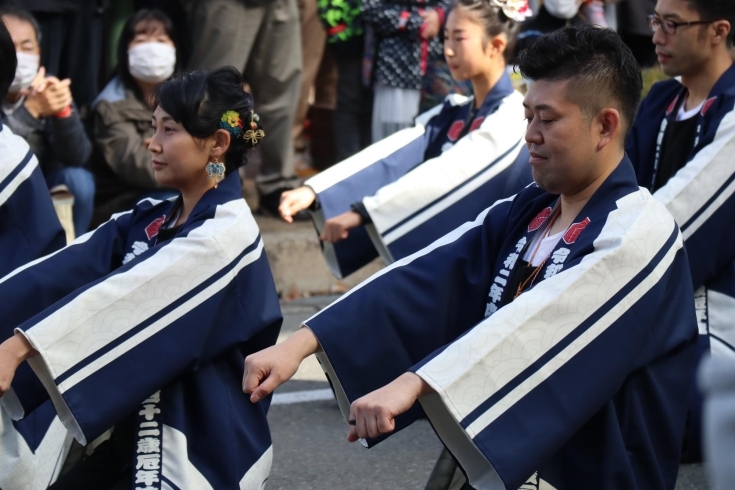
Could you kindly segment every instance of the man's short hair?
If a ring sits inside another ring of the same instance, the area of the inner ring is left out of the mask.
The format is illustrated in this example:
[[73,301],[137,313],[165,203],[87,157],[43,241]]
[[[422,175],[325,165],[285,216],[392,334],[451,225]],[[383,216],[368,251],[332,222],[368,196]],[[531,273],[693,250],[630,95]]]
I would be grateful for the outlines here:
[[17,59],[15,47],[11,36],[3,22],[0,22],[0,100],[4,100],[7,94],[8,90],[14,79],[17,65]]
[[33,14],[26,10],[11,4],[6,6],[0,7],[0,17],[5,16],[11,17],[28,23],[31,25],[35,33],[37,41],[40,45],[41,39],[41,33],[40,26],[37,20],[33,15]]
[[519,54],[518,67],[524,78],[534,81],[569,81],[568,91],[570,99],[579,105],[583,113],[591,117],[605,107],[614,107],[620,112],[626,136],[634,120],[641,98],[643,82],[640,68],[630,50],[613,30],[589,26],[569,26],[540,37]]
[[699,13],[702,20],[727,20],[731,25],[731,29],[727,41],[728,46],[732,47],[734,43],[735,29],[735,2],[732,0],[688,0],[690,7]]

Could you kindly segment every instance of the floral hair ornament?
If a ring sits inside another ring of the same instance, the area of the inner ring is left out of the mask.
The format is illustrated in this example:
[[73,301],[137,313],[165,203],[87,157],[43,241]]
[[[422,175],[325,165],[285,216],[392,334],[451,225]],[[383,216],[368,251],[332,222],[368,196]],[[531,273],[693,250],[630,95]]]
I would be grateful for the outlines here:
[[227,130],[233,137],[237,137],[241,136],[242,132],[243,123],[238,112],[230,110],[226,112],[221,116],[220,123],[220,128]]
[[490,0],[492,4],[502,9],[503,13],[510,19],[520,23],[528,18],[532,17],[533,13],[528,3],[528,0]]
[[246,131],[243,137],[245,140],[249,140],[254,147],[265,135],[264,131],[262,129],[258,129],[259,116],[253,112],[251,112],[250,130]]

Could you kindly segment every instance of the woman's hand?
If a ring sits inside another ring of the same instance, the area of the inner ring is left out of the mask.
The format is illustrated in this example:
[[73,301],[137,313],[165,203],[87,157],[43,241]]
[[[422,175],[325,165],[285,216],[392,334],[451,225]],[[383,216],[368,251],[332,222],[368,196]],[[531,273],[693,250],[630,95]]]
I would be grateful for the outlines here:
[[349,229],[355,228],[362,225],[362,217],[357,213],[353,211],[349,211],[331,219],[327,220],[320,236],[320,240],[330,243],[336,243],[349,237]]
[[373,438],[392,432],[395,428],[395,417],[404,413],[410,409],[419,397],[433,392],[432,388],[419,376],[408,371],[389,384],[354,401],[350,407],[350,424],[353,420],[355,425],[350,425],[347,441],[354,442],[360,439]]
[[283,220],[290,223],[293,223],[293,217],[299,212],[310,207],[316,198],[316,194],[309,186],[303,186],[292,190],[286,191],[281,194],[280,202],[278,210]]
[[13,337],[0,344],[0,397],[10,390],[15,373],[19,365],[25,360],[38,354],[38,353],[21,333],[16,333]]
[[249,356],[245,360],[242,387],[244,393],[251,395],[250,399],[252,403],[256,403],[270,394],[279,386],[289,380],[296,372],[304,359],[318,350],[319,344],[314,334],[307,328],[301,328],[282,343],[268,348]]

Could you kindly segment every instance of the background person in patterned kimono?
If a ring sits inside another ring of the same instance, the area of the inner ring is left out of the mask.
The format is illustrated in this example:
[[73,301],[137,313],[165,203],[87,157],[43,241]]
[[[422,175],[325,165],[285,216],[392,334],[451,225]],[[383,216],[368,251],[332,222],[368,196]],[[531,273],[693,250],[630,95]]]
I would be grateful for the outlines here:
[[[730,0],[659,0],[651,24],[659,62],[666,75],[681,77],[656,84],[643,102],[626,146],[627,152],[636,169],[639,185],[646,187],[668,208],[681,228],[687,250],[695,292],[694,298],[699,324],[699,352],[735,362],[735,236],[731,224],[735,219],[735,82],[735,68],[730,51],[733,46],[735,15],[735,3]],[[684,461],[701,461],[701,430],[702,396],[693,381],[691,405],[682,457]]]
[[[278,300],[260,234],[242,194],[238,171],[247,150],[261,138],[250,94],[243,91],[243,81],[235,68],[223,68],[210,73],[195,72],[162,84],[156,92],[152,139],[149,148],[158,180],[181,193],[170,201],[145,200],[59,251],[16,270],[0,281],[0,315],[5,341],[0,347],[0,390],[3,407],[15,418],[32,413],[37,405],[50,398],[63,424],[81,444],[87,444],[114,425],[113,435],[88,458],[58,480],[51,489],[139,489],[220,490],[260,489],[268,476],[273,453],[266,416],[269,400],[253,405],[239,389],[240,367],[248,354],[274,344],[282,322]],[[24,358],[34,371],[18,369],[13,380],[13,373]]]
[[350,426],[348,440],[365,439],[368,446],[424,415],[467,474],[467,489],[500,490],[533,489],[674,490],[687,406],[687,391],[696,355],[696,322],[688,264],[679,229],[666,207],[637,185],[634,170],[623,148],[640,99],[642,79],[633,55],[614,31],[585,26],[566,28],[540,38],[519,57],[520,70],[531,82],[524,102],[528,124],[527,139],[536,184],[492,206],[471,223],[466,224],[426,248],[379,273],[312,318],[285,342],[246,358],[243,388],[255,403],[292,375],[304,357],[315,352],[336,391],[339,405]]
[[324,243],[325,257],[336,277],[343,277],[365,265],[379,254],[389,263],[415,252],[479,213],[496,200],[517,192],[532,180],[523,143],[524,126],[520,94],[515,91],[506,71],[507,60],[513,53],[520,20],[530,13],[525,2],[519,2],[527,8],[521,13],[485,0],[460,0],[449,14],[445,30],[445,57],[455,79],[472,81],[475,97],[449,96],[445,103],[420,116],[415,127],[400,132],[308,180],[303,187],[284,193],[279,211],[287,222],[299,211],[312,207],[314,221]]

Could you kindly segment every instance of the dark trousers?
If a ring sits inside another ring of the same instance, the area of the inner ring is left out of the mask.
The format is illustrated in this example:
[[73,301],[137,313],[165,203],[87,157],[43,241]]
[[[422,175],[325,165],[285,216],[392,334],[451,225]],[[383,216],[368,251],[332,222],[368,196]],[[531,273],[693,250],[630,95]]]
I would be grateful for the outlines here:
[[93,454],[72,468],[66,473],[61,475],[57,481],[48,490],[128,490],[132,488],[134,446],[134,438],[135,430],[133,417],[130,416],[116,426],[111,437],[96,448]]
[[334,136],[336,161],[339,162],[357,153],[370,144],[371,136],[372,92],[362,84],[362,55],[351,55],[337,58],[338,75],[337,94],[337,105],[334,117]]

